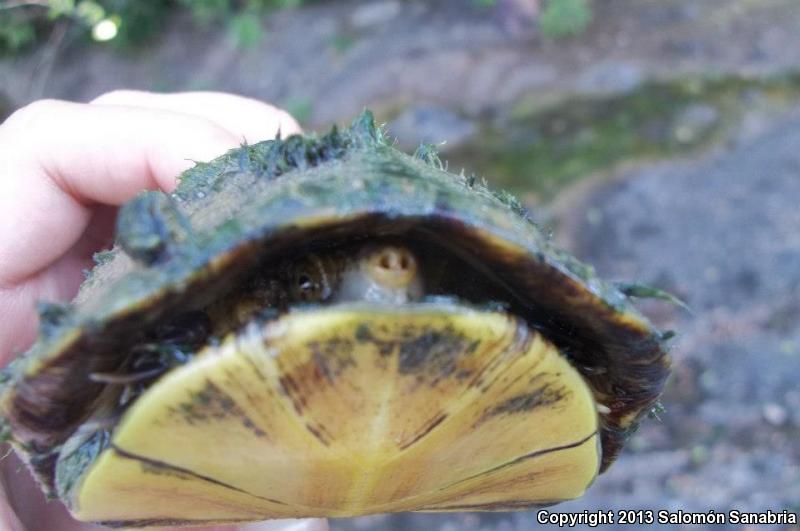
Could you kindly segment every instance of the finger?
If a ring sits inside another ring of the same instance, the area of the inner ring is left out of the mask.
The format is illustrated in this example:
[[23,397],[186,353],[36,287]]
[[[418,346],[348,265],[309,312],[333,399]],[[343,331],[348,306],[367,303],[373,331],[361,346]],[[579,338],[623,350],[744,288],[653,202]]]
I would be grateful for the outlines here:
[[0,452],[4,452],[0,466],[0,529],[12,531],[23,531],[24,527],[22,523],[19,519],[14,509],[9,495],[13,490],[7,477],[7,470],[10,465],[11,459],[5,454],[11,450],[5,445],[0,445]]
[[236,95],[216,92],[191,92],[164,94],[140,91],[120,90],[104,94],[92,101],[95,105],[117,105],[166,110],[200,116],[212,121],[237,135],[250,144],[260,141],[274,138],[280,133],[284,137],[301,132],[301,128],[292,116],[285,111],[261,101]]
[[94,204],[120,205],[144,189],[174,189],[176,176],[196,161],[208,160],[239,144],[240,138],[208,119],[165,110],[132,108],[51,101],[33,103],[11,116],[0,128],[0,206],[4,219],[0,232],[0,288],[13,284],[42,269],[66,252],[85,231]]
[[10,502],[7,495],[8,487],[4,484],[4,480],[0,477],[0,529],[11,531],[23,531],[24,527],[17,517],[11,506]]
[[239,526],[236,531],[329,531],[329,526],[327,520],[321,519],[299,519],[297,520],[275,520]]
[[[38,530],[79,531],[100,531],[100,527],[75,521],[60,502],[47,500],[27,469],[14,453],[6,457],[0,464],[2,475],[7,487],[7,505],[13,512],[15,518],[21,524],[20,528],[9,528],[13,531]],[[6,527],[0,527],[3,531],[10,529]]]

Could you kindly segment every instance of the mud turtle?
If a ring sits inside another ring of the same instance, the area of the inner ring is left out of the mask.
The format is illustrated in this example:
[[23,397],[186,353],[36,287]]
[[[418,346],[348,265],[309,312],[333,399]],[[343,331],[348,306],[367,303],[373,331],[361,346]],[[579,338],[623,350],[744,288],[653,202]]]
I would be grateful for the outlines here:
[[183,173],[175,193],[146,192],[124,206],[119,215],[115,249],[100,254],[75,300],[67,305],[43,304],[39,340],[6,370],[1,404],[5,436],[33,471],[45,492],[62,500],[77,519],[115,526],[216,523],[307,516],[342,516],[383,512],[521,509],[578,497],[614,460],[625,440],[656,401],[669,370],[665,337],[630,305],[624,290],[598,279],[590,268],[551,246],[515,200],[468,177],[448,173],[429,150],[408,157],[390,146],[366,112],[348,128],[319,137],[297,136],[242,147]]

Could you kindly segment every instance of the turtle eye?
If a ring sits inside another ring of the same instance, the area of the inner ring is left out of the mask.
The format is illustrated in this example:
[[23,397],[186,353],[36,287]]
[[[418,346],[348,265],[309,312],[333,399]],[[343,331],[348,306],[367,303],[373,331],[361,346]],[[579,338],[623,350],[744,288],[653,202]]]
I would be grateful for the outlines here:
[[311,275],[305,273],[301,273],[297,278],[296,283],[296,289],[298,294],[303,298],[311,298],[319,289],[319,284],[315,280],[311,278]]
[[290,287],[294,300],[306,302],[316,302],[325,300],[330,293],[326,276],[324,270],[318,262],[312,259],[303,261],[295,267],[290,281],[291,285]]
[[311,301],[320,300],[321,290],[321,283],[309,272],[298,272],[294,278],[292,289],[295,299],[298,300],[310,302]]

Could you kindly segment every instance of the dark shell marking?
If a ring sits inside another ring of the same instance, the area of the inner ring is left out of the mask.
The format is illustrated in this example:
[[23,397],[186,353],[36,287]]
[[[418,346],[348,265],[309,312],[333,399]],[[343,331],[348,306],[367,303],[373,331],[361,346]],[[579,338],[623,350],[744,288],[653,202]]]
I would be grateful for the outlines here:
[[[630,305],[625,294],[596,277],[591,267],[552,247],[513,197],[493,192],[471,178],[447,173],[430,153],[414,159],[389,146],[366,112],[350,128],[317,138],[297,136],[243,147],[184,173],[174,194],[146,193],[122,208],[117,249],[102,256],[70,306],[44,308],[41,333],[34,347],[8,369],[1,409],[15,446],[22,450],[45,486],[53,486],[53,462],[60,446],[88,416],[105,385],[90,382],[89,374],[114,371],[142,331],[185,312],[200,309],[237,283],[258,263],[277,259],[298,248],[368,237],[410,238],[442,246],[467,259],[517,297],[511,303],[528,322],[557,345],[586,377],[598,402],[610,410],[601,416],[604,471],[611,463],[641,417],[649,411],[660,394],[670,367],[662,335]],[[406,359],[407,370],[415,370],[422,358],[411,349]],[[508,408],[521,407],[533,397],[522,397]],[[335,367],[320,367],[323,374],[336,371]]]

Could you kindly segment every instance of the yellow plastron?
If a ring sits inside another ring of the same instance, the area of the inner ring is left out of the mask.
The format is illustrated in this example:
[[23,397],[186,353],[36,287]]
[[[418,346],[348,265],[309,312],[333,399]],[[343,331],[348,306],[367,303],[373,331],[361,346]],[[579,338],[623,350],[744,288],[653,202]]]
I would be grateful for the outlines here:
[[310,516],[345,516],[398,511],[509,510],[579,497],[596,476],[600,462],[596,405],[586,383],[554,346],[514,317],[498,312],[474,310],[456,305],[427,303],[402,306],[350,305],[295,311],[275,321],[248,328],[201,352],[193,361],[166,374],[130,407],[113,433],[112,442],[83,477],[70,505],[77,519],[133,525],[222,522]]

